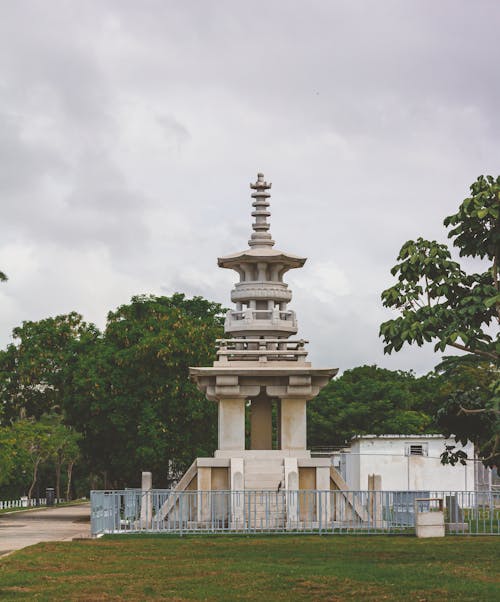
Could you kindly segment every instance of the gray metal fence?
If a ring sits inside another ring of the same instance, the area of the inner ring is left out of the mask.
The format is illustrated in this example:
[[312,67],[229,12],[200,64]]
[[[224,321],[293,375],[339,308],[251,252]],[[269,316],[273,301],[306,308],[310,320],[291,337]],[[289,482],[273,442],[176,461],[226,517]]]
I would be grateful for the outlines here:
[[[191,533],[272,533],[371,534],[415,534],[415,500],[422,498],[442,498],[445,511],[445,525],[447,534],[474,535],[498,535],[500,531],[500,493],[451,491],[285,491],[185,491],[159,490],[143,491],[136,489],[115,491],[91,491],[91,530],[93,535],[143,532],[184,534]],[[428,510],[423,502],[417,502],[417,510]]]

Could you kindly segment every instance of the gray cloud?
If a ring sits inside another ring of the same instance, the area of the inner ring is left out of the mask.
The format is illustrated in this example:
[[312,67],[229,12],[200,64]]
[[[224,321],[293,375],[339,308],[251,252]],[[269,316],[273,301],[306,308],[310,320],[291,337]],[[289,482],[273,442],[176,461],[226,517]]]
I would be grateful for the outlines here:
[[279,248],[310,257],[305,268],[289,275],[303,336],[308,337],[314,362],[346,368],[365,362],[425,372],[438,361],[429,346],[384,358],[377,326],[390,315],[380,305],[379,294],[391,281],[389,270],[402,243],[411,237],[447,238],[441,222],[467,194],[469,184],[481,173],[498,173],[500,83],[496,77],[499,40],[500,10],[496,2],[414,0],[406,2],[272,0],[267,2],[131,0],[44,3],[33,0],[4,5],[0,29],[0,266],[11,278],[0,290],[0,345],[8,342],[11,329],[21,321],[76,309],[102,326],[107,311],[141,292],[201,294],[228,305],[232,274],[216,268],[215,257],[245,248],[251,224],[248,182],[262,169],[272,182],[272,232]]

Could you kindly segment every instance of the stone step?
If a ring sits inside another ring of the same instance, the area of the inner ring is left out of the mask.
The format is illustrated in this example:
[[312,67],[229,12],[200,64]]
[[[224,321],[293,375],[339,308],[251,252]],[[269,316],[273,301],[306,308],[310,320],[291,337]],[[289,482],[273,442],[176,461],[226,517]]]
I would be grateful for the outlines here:
[[253,467],[245,467],[244,471],[247,474],[283,474],[285,470],[281,467],[257,467],[251,466]]
[[284,472],[283,468],[277,468],[267,467],[257,468],[253,467],[251,468],[246,468],[245,470],[245,474],[259,475],[260,474],[275,474],[279,475],[280,474],[284,474]]
[[267,471],[276,472],[283,472],[285,468],[281,465],[269,465],[263,464],[261,465],[249,464],[244,467],[244,471],[257,472],[269,472]]
[[248,466],[253,465],[258,465],[279,466],[283,466],[283,462],[284,463],[282,459],[260,459],[250,458],[248,459],[244,459],[244,464]]
[[265,475],[253,476],[249,475],[245,480],[245,484],[254,484],[258,486],[259,483],[266,484],[270,484],[274,483],[278,484],[284,479],[279,475]]

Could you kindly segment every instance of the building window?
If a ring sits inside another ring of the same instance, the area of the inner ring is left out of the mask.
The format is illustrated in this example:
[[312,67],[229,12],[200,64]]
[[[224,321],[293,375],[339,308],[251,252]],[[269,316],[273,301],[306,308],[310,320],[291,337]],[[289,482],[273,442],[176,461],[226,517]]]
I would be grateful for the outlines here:
[[405,454],[408,456],[428,456],[428,443],[421,443],[419,444],[406,444]]

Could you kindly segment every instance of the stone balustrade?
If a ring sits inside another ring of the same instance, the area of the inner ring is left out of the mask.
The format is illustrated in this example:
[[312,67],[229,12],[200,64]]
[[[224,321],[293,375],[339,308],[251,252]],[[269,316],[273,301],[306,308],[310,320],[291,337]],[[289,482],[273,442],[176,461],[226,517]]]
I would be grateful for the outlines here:
[[245,338],[235,339],[217,339],[217,361],[221,362],[236,361],[257,361],[261,362],[272,361],[303,361],[307,355],[307,351],[304,346],[309,342],[302,339],[298,340],[288,340],[276,338],[272,339]]
[[298,329],[296,315],[294,311],[288,310],[283,311],[278,308],[272,309],[245,309],[240,311],[236,310],[229,310],[226,315],[225,324],[225,332],[230,334],[245,331],[250,332],[282,332],[288,335],[296,333]]

